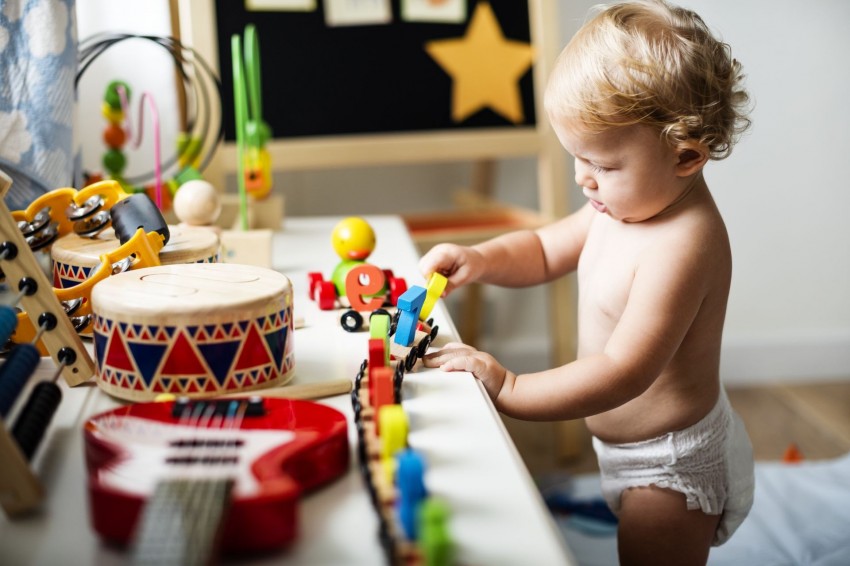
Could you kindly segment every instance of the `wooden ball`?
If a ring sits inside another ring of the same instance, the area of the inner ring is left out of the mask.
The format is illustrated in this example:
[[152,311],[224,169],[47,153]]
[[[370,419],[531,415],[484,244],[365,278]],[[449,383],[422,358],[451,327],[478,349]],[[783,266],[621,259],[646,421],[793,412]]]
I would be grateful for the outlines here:
[[186,224],[200,226],[214,224],[221,212],[221,200],[217,190],[208,182],[201,179],[187,181],[179,187],[174,197],[172,206],[177,217]]

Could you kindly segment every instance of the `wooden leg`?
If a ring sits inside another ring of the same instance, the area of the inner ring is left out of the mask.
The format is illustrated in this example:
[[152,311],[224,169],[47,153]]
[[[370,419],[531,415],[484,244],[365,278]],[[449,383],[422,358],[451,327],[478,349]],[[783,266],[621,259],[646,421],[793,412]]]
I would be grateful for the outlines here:
[[482,285],[476,283],[466,286],[464,289],[465,296],[461,309],[460,331],[461,338],[465,343],[473,347],[478,348],[481,335],[482,318],[484,310],[483,306],[484,294]]

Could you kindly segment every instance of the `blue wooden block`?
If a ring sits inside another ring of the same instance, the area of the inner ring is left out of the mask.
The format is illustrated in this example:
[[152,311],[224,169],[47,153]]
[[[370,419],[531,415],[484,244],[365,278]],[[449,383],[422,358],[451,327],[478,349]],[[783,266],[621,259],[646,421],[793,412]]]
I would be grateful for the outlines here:
[[420,286],[412,286],[399,297],[397,306],[400,311],[399,322],[398,320],[394,341],[403,346],[410,346],[413,340],[418,323],[419,315],[427,294],[427,290]]
[[419,507],[427,495],[424,481],[425,461],[419,453],[411,449],[406,449],[397,453],[397,470],[396,474],[399,493],[398,506],[399,521],[408,539],[412,541],[417,539],[417,522]]

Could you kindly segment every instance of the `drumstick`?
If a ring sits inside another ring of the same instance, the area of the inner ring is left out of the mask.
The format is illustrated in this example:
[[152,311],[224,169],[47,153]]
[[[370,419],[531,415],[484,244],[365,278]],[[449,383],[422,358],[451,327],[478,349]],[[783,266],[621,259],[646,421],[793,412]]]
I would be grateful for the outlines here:
[[346,378],[310,383],[301,383],[293,385],[256,390],[227,396],[230,397],[248,397],[255,396],[281,398],[296,399],[317,399],[337,395],[350,393],[352,386],[351,380]]
[[[343,378],[328,381],[312,383],[306,383],[276,387],[232,394],[223,396],[230,398],[247,398],[255,396],[273,398],[280,398],[309,400],[350,393],[352,389],[351,379]],[[161,402],[174,401],[178,396],[168,393],[156,395],[154,401]]]

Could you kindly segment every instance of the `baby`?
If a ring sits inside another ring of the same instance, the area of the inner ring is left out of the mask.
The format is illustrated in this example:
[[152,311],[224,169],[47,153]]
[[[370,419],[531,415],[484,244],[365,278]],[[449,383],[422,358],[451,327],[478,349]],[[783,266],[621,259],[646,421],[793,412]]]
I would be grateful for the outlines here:
[[510,233],[472,247],[440,244],[423,256],[419,267],[425,275],[437,271],[448,277],[447,293],[471,281],[517,287],[550,281],[577,269],[579,288],[579,343],[577,361],[538,373],[518,375],[502,366],[493,356],[462,344],[451,344],[426,357],[426,365],[448,371],[468,371],[480,380],[499,411],[526,420],[585,419],[598,457],[604,497],[620,519],[618,547],[622,564],[705,564],[711,545],[723,544],[745,518],[751,505],[754,485],[752,451],[746,430],[731,408],[719,379],[721,340],[731,276],[731,253],[726,229],[702,173],[707,161],[726,158],[748,123],[740,63],[731,58],[729,45],[716,40],[698,14],[661,2],[646,1],[606,6],[584,25],[559,56],[545,94],[545,108],[561,144],[575,159],[576,180],[588,202],[577,212],[537,230]]

